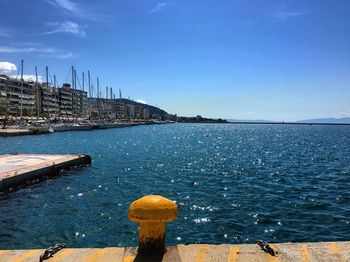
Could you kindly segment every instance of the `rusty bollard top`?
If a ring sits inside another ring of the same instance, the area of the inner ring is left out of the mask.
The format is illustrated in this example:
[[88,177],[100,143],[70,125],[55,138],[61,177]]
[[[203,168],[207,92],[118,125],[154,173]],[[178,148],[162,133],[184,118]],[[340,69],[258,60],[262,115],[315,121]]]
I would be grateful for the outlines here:
[[165,250],[165,222],[169,222],[174,220],[177,216],[178,210],[176,203],[168,199],[158,195],[149,195],[141,198],[133,202],[129,207],[128,213],[128,217],[131,221],[140,223],[139,228],[139,252],[144,254],[148,254],[163,253]]

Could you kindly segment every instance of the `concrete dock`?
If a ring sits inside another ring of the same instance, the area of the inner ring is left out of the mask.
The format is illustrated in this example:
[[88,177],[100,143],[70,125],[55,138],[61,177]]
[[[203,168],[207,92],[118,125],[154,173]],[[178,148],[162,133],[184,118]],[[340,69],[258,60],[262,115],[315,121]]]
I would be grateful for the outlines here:
[[35,154],[8,154],[4,155],[0,155],[0,191],[7,190],[21,185],[27,183],[27,181],[39,180],[42,178],[50,176],[58,175],[60,171],[74,167],[83,165],[90,164],[91,160],[90,156],[84,155],[57,155]]
[[[52,262],[64,261],[65,262],[91,262],[95,261],[108,262],[112,261],[117,262],[148,261],[157,262],[157,261],[170,262],[254,262],[282,262],[286,261],[305,262],[317,261],[322,262],[350,261],[350,242],[322,242],[318,243],[292,243],[270,244],[278,253],[275,257],[262,251],[258,245],[254,244],[230,245],[226,244],[218,245],[178,245],[174,247],[168,247],[166,252],[162,258],[158,260],[152,259],[147,259],[137,256],[137,248],[115,248],[111,247],[107,248],[65,248],[56,253],[57,254],[45,261]],[[0,250],[0,262],[37,262],[44,249],[35,249],[31,250]]]
[[21,129],[9,128],[7,129],[0,129],[0,137],[16,136],[31,135],[48,134],[50,133],[48,129],[42,128],[37,128]]
[[175,123],[171,121],[150,121],[144,122],[140,121],[136,122],[131,122],[109,123],[98,124],[82,125],[51,125],[52,130],[50,132],[49,128],[42,127],[34,128],[35,127],[29,128],[12,128],[0,129],[0,137],[19,136],[30,135],[49,134],[53,132],[79,131],[86,131],[106,129],[116,128],[129,127],[145,125],[153,125],[164,124]]

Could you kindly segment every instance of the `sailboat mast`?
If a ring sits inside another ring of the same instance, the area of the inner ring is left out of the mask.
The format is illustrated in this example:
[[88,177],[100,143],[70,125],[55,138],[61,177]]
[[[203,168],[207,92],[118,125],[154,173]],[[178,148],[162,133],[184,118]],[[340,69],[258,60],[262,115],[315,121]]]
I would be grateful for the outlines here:
[[74,89],[77,89],[77,73],[75,69],[74,70]]
[[83,71],[82,76],[82,85],[83,91],[85,91],[84,88],[85,90],[84,84],[85,86],[85,75]]
[[97,76],[97,98],[98,110],[98,114],[99,120],[101,120],[100,113],[100,105],[99,94],[100,96],[99,87],[99,79]]
[[5,118],[3,124],[3,129],[6,128],[6,125],[8,117],[8,109],[9,105],[8,101],[9,97],[8,87],[9,79],[7,79],[7,81],[5,81],[6,95],[6,105]]
[[24,79],[23,78],[23,73],[24,61],[22,58],[21,63],[21,92],[20,107],[20,119],[22,119],[23,113],[23,83]]
[[[49,88],[48,75],[48,66],[46,66],[46,82],[47,90]],[[49,106],[47,105],[48,112],[47,112],[50,119],[50,115]]]
[[36,102],[37,110],[37,119],[39,119],[39,112],[40,114],[39,109],[39,92],[38,81],[38,77],[37,66],[35,66],[35,70],[36,82],[36,88],[37,96],[36,94],[37,104]]
[[71,81],[72,84],[71,85],[72,101],[72,111],[73,117],[74,119],[75,109],[75,100],[74,85],[74,66],[71,66],[71,75],[72,73],[71,78],[72,78]]
[[21,63],[21,81],[23,81],[24,80],[23,75],[23,73],[24,61],[22,58]]
[[97,97],[98,99],[100,95],[99,86],[99,79],[97,76]]
[[58,107],[57,98],[56,91],[57,93],[56,79],[56,75],[54,75],[54,87],[55,101],[55,119],[57,116],[57,111]]
[[78,99],[78,95],[76,91],[77,86],[76,84],[77,78],[76,74],[76,70],[74,68],[74,85],[75,95],[76,101],[75,106],[76,104],[75,111],[75,117],[77,120],[78,110],[78,103],[79,103]]
[[49,87],[48,82],[48,66],[46,66],[46,86]]
[[72,81],[72,85],[71,88],[74,89],[74,66],[71,67],[72,76],[72,80],[70,81]]
[[90,72],[88,69],[88,81],[89,93],[90,99],[92,97],[91,92],[91,83],[90,76]]

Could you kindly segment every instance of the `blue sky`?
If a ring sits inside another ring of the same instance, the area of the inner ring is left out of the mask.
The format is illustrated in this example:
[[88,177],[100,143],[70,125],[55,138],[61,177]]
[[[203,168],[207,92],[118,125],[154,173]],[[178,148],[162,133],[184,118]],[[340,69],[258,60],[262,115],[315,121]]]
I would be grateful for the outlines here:
[[19,67],[20,60],[24,59],[24,74],[34,75],[34,67],[38,66],[40,75],[44,76],[45,65],[49,66],[50,75],[56,74],[59,83],[70,81],[69,67],[75,66],[81,79],[81,72],[90,70],[95,86],[97,75],[103,91],[109,85],[117,92],[120,87],[124,96],[143,100],[173,113],[190,116],[199,114],[208,117],[247,119],[262,119],[290,121],[309,118],[350,116],[350,0],[265,0],[196,0],[174,1],[124,0],[0,0],[0,71],[14,75],[18,73],[10,63]]

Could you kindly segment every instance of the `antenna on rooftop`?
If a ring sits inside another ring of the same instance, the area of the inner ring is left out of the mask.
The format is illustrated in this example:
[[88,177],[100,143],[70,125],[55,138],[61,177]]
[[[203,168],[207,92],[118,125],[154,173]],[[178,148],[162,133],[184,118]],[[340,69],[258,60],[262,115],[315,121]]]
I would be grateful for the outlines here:
[[122,93],[120,88],[119,91],[119,98],[122,98]]

